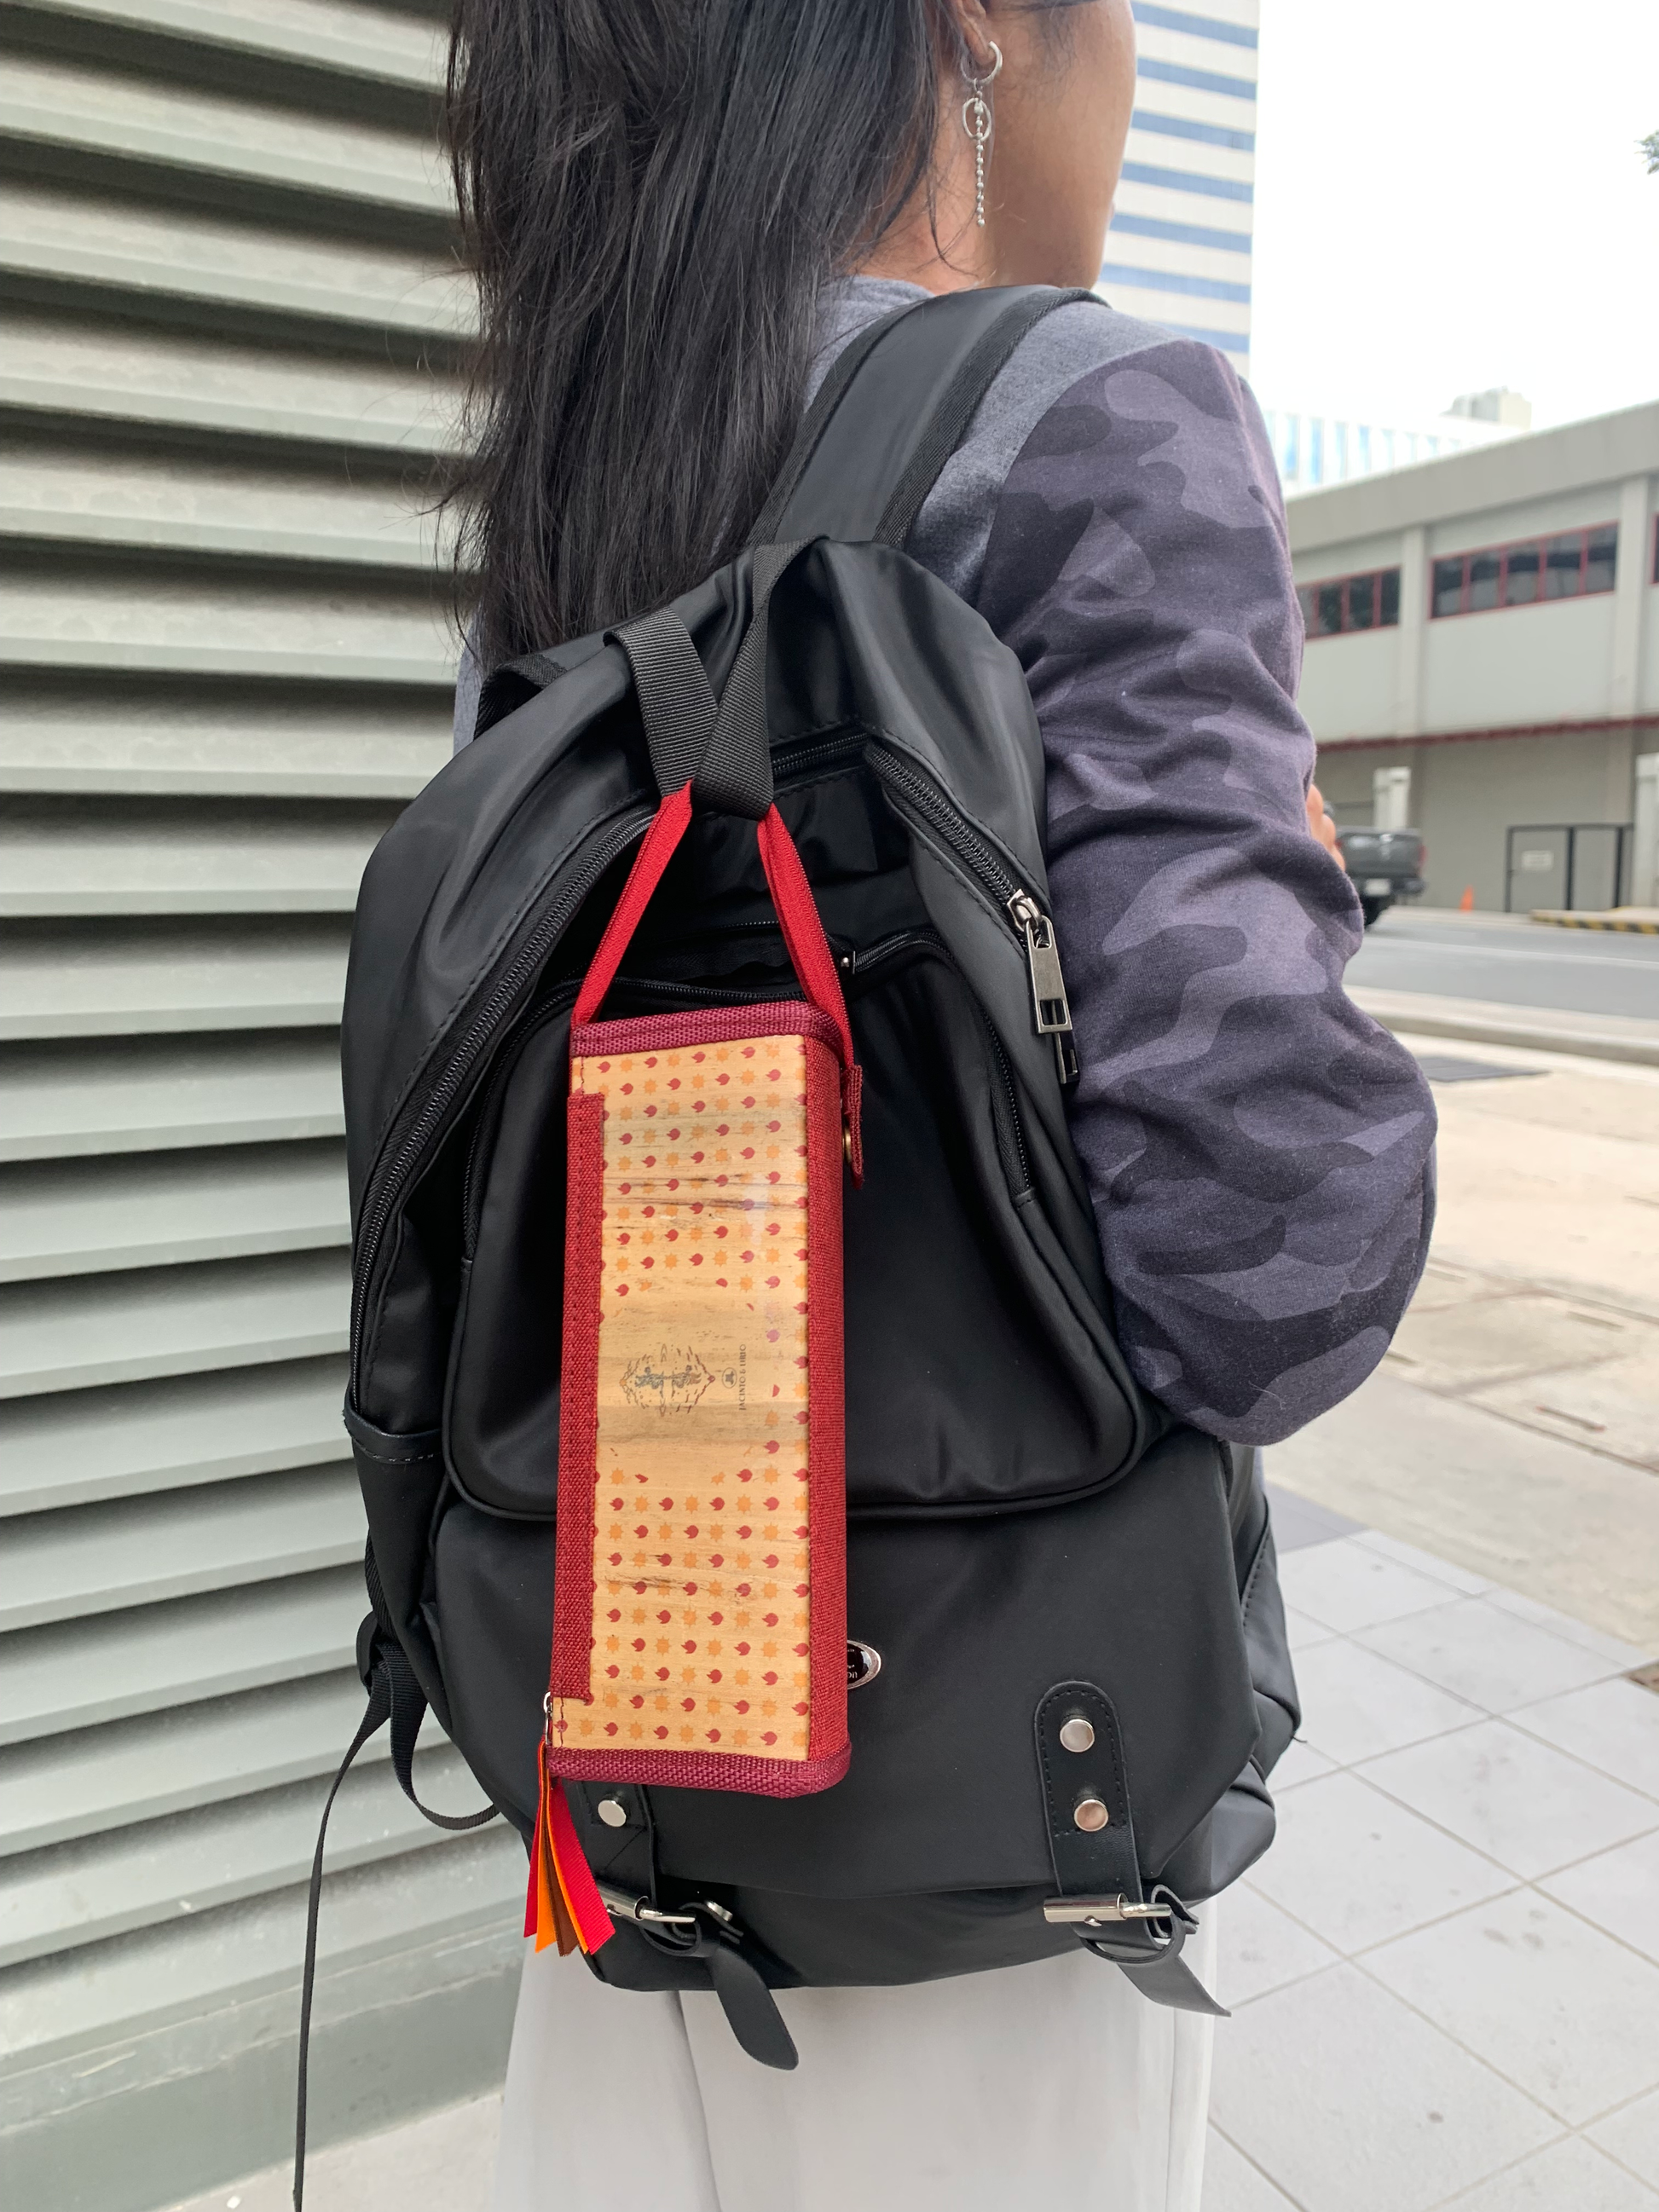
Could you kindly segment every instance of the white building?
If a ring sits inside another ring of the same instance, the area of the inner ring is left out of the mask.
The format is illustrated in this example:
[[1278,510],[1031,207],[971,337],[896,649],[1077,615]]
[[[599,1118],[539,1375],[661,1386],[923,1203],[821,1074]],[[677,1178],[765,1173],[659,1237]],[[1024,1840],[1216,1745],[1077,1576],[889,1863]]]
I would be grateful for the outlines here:
[[1320,744],[1318,779],[1340,823],[1412,823],[1427,838],[1428,903],[1454,907],[1468,888],[1480,908],[1517,910],[1655,902],[1659,715],[1659,403],[1303,495],[1288,504],[1289,531],[1308,635],[1300,703]]
[[1258,0],[1200,0],[1197,9],[1133,0],[1139,52],[1137,99],[1099,286],[1120,309],[1216,345],[1246,374],[1249,342]]

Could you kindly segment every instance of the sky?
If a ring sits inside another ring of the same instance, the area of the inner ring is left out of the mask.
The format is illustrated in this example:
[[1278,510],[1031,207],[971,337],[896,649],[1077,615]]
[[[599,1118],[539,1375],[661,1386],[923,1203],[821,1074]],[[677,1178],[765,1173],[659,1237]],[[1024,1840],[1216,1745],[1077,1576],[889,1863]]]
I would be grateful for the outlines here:
[[1251,380],[1265,404],[1361,401],[1378,410],[1437,414],[1459,393],[1505,385],[1531,398],[1538,428],[1659,398],[1659,174],[1649,175],[1636,142],[1659,127],[1659,0],[1261,0]]

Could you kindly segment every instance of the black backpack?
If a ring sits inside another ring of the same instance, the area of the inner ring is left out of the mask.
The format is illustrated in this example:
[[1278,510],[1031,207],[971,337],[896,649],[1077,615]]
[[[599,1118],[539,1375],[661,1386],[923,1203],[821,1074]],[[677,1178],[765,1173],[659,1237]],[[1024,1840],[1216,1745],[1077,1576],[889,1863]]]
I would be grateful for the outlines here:
[[[1036,1960],[1085,1943],[1163,2003],[1218,2010],[1179,1955],[1191,1913],[1259,1856],[1274,1828],[1265,1778],[1298,1719],[1256,1456],[1177,1425],[1133,1382],[1116,1343],[1092,1210],[1066,1121],[1076,1060],[1046,893],[1043,750],[1019,664],[975,611],[902,550],[911,521],[995,374],[1039,316],[1074,295],[1033,288],[955,295],[888,316],[847,349],[817,399],[749,550],[672,605],[720,695],[767,586],[764,706],[775,800],[799,848],[840,970],[864,1076],[865,1180],[844,1204],[851,1771],[820,1794],[783,1799],[703,1790],[568,1785],[579,1836],[618,1932],[589,1963],[608,1982],[641,1990],[714,1988],[744,2048],[774,2065],[795,2063],[770,1988],[910,1982]],[[428,1703],[497,1809],[532,1835],[554,1586],[569,1007],[661,789],[629,653],[611,633],[528,657],[487,685],[477,737],[411,804],[374,853],[362,885],[344,1005],[343,1060],[355,1255],[349,1429],[370,1528],[363,1738],[388,1717],[401,1781]],[[709,759],[693,784],[697,810],[606,1005],[634,1015],[798,995],[750,826]]]

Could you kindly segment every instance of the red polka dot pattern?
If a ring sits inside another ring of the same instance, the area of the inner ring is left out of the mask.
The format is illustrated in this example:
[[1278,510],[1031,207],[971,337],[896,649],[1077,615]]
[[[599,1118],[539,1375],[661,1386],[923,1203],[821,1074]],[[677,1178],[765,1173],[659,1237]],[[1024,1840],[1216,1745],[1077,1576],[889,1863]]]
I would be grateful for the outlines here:
[[550,1715],[553,1744],[574,1750],[667,1750],[805,1761],[809,1746],[809,1645],[806,1057],[803,1038],[787,1036],[574,1060],[573,1088],[605,1100],[591,1702],[555,1698]]

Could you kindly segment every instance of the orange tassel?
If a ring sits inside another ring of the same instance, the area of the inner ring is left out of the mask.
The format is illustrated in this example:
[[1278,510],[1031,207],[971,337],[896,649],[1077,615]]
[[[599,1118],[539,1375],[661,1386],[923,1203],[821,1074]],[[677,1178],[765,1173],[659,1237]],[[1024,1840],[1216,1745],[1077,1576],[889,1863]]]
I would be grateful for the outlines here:
[[535,1942],[538,1952],[556,1942],[561,1956],[567,1956],[580,1947],[560,1882],[545,1825],[538,1830],[537,1856],[538,1883],[538,1923]]

